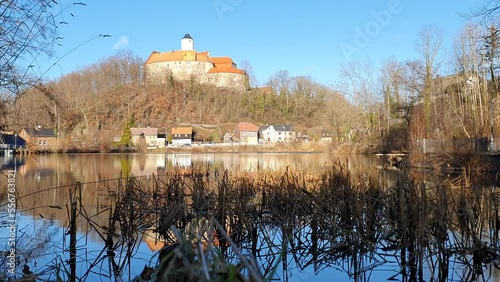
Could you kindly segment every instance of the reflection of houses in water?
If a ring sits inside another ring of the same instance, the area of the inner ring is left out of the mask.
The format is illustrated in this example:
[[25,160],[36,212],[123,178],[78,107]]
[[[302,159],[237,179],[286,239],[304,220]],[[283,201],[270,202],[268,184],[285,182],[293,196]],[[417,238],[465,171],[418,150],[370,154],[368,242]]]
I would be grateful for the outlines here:
[[256,171],[260,169],[261,169],[261,165],[260,158],[261,160],[261,155],[249,154],[251,155],[240,155],[239,168],[240,170],[245,171]]
[[153,156],[156,156],[156,167],[159,169],[165,169],[166,167],[166,158],[165,154],[158,154]]
[[192,155],[192,160],[194,165],[213,165],[215,162],[215,154],[208,154],[202,153],[204,154],[196,154]]
[[150,175],[159,173],[158,172],[157,164],[157,160],[156,155],[140,154],[135,157],[131,162],[130,167],[130,173],[136,176]]
[[263,170],[279,170],[284,168],[289,165],[290,165],[289,160],[286,155],[280,155],[260,154],[248,153],[250,154],[229,154],[222,156],[218,156],[219,159],[222,159],[223,166],[225,169],[247,171],[249,172]]
[[213,165],[215,162],[215,154],[207,154],[203,153],[203,154],[179,153],[175,153],[173,154],[167,154],[167,161],[170,167],[176,168],[189,168],[192,166],[196,166]]
[[57,174],[58,168],[59,167],[58,163],[51,162],[44,158],[35,158],[29,155],[24,158],[17,158],[15,162],[16,162],[16,170],[19,175],[23,177],[29,177],[34,179],[39,182],[43,178],[49,177]]
[[4,156],[0,157],[0,169],[3,170],[16,170],[24,165],[24,158],[19,158],[17,157],[13,154],[7,154]]
[[173,167],[177,167],[186,168],[191,167],[192,163],[192,155],[190,154],[169,154],[168,157],[168,162],[172,164]]
[[156,175],[160,174],[159,170],[165,169],[166,165],[166,158],[164,154],[135,154],[131,155],[125,154],[120,156],[113,159],[113,166],[116,171],[126,172],[135,176],[147,176],[155,174]]
[[224,155],[217,156],[221,159],[222,163],[224,169],[232,170],[249,171],[256,171],[261,169],[262,157],[260,154],[228,154]]
[[271,170],[280,170],[285,168],[286,166],[291,165],[291,163],[289,159],[290,155],[276,155],[269,157],[261,160],[260,169]]

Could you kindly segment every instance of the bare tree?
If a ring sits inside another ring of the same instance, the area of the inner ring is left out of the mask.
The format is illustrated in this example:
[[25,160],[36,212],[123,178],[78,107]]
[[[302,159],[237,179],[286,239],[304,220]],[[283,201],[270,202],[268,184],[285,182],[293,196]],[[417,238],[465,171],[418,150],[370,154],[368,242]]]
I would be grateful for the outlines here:
[[481,62],[482,36],[480,26],[472,23],[469,23],[464,26],[459,35],[453,40],[453,48],[454,56],[452,59],[452,63],[457,73],[466,74],[476,73],[478,74],[482,71]]
[[415,44],[415,48],[420,54],[424,60],[425,72],[424,88],[421,95],[424,102],[424,112],[426,128],[426,132],[428,129],[430,116],[431,98],[431,90],[433,83],[433,78],[439,67],[435,63],[436,58],[442,46],[443,42],[444,30],[431,26],[424,26],[418,34],[418,38]]
[[404,106],[403,104],[405,99],[403,99],[403,93],[404,66],[400,63],[393,57],[392,57],[383,62],[381,70],[381,80],[383,92],[384,100],[384,107],[386,123],[386,131],[389,132],[392,119],[400,107]]
[[336,92],[330,89],[326,93],[326,108],[324,112],[326,122],[328,123],[324,124],[332,128],[335,133],[336,141],[340,143],[348,141],[348,142],[352,141],[352,133],[356,130],[357,126],[357,120],[360,114],[360,110],[352,105],[342,94]]
[[268,83],[276,92],[283,101],[285,103],[281,103],[278,105],[285,118],[290,114],[291,102],[291,96],[292,92],[291,87],[291,83],[292,79],[289,74],[288,70],[280,70],[274,75],[270,78]]
[[130,84],[137,84],[141,82],[141,71],[142,59],[135,55],[130,51],[119,51],[116,55],[103,59],[98,63],[93,65],[93,69],[95,70],[95,77],[100,80],[102,85],[108,89],[112,89],[118,86]]
[[257,87],[258,83],[257,79],[254,72],[251,62],[247,60],[243,60],[239,65],[239,68],[245,71],[248,77],[248,83],[251,88]]
[[59,12],[55,12],[55,6],[60,5],[56,0],[12,0],[10,1],[0,1],[0,110],[0,114],[4,117],[0,123],[0,129],[6,126],[6,118],[7,112],[17,98],[19,98],[19,94],[33,86],[39,79],[30,77],[30,70],[36,67],[37,62],[40,58],[52,55],[53,45],[58,42],[61,38],[57,37],[57,25],[67,24],[65,20],[59,21],[59,17],[71,6],[78,5],[86,5],[83,3],[73,3],[67,7],[61,8]]
[[498,60],[500,49],[500,44],[497,32],[497,30],[493,24],[488,30],[488,34],[484,37],[486,53],[485,54],[485,58],[488,62],[488,67],[491,81],[494,87],[495,91],[498,91],[498,85],[496,77],[496,69],[498,69]]
[[497,19],[500,14],[500,0],[484,0],[485,3],[481,5],[477,8],[471,11],[470,12],[466,17],[467,18],[478,18],[480,23],[487,25],[491,24],[491,22]]
[[373,131],[377,126],[380,127],[380,123],[378,119],[381,97],[380,99],[379,85],[375,77],[375,71],[373,63],[368,60],[363,62],[356,62],[352,61],[347,64],[341,65],[340,71],[342,81],[338,87],[339,91],[351,100],[355,107],[359,108],[361,115],[357,117],[358,123],[356,130],[361,134],[371,136]]
[[118,54],[102,60],[81,70],[74,72],[63,77],[57,82],[54,88],[61,100],[65,102],[69,111],[79,113],[83,120],[82,128],[81,132],[92,132],[102,124],[105,123],[104,117],[96,113],[101,112],[105,112],[104,97],[105,93],[110,93],[121,86],[130,85],[139,85],[141,60],[130,52],[120,52]]

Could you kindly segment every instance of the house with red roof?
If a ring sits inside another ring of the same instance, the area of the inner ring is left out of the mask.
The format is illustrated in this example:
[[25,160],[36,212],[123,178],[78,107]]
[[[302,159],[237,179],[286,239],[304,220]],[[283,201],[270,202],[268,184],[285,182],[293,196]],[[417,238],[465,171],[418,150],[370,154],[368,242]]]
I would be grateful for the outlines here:
[[175,50],[164,52],[153,51],[144,64],[145,83],[166,83],[172,78],[179,80],[189,80],[193,79],[201,83],[207,83],[212,84],[218,87],[229,87],[244,90],[248,88],[248,77],[245,71],[237,68],[236,63],[229,57],[212,57],[208,51],[198,52],[194,49],[194,39],[187,33],[181,40],[181,50]]
[[259,127],[256,125],[250,122],[240,122],[237,126],[236,124],[235,130],[236,138],[239,140],[240,144],[258,144],[258,135]]

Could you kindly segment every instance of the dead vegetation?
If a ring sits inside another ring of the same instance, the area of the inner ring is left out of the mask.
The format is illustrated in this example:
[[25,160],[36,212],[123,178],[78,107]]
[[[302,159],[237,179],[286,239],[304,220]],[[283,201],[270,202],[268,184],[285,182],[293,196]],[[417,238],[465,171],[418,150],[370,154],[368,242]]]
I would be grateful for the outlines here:
[[[458,178],[453,181],[435,184],[413,181],[403,174],[392,184],[382,186],[377,177],[354,173],[338,164],[313,174],[286,170],[281,172],[245,173],[210,171],[203,168],[193,168],[187,174],[173,169],[168,175],[154,177],[145,182],[135,177],[120,180],[109,204],[97,214],[91,216],[79,201],[81,186],[77,185],[68,204],[69,228],[66,236],[71,236],[67,250],[73,264],[85,264],[84,273],[70,270],[57,273],[64,280],[84,280],[92,275],[98,275],[106,279],[135,279],[139,281],[263,281],[270,278],[286,280],[309,266],[316,272],[333,267],[357,281],[369,280],[373,272],[382,267],[395,269],[394,274],[387,274],[386,279],[417,280],[450,280],[450,273],[459,273],[462,280],[488,280],[488,270],[499,257],[498,242],[498,219],[500,203],[496,189],[474,189],[465,178]],[[90,225],[89,232],[96,232],[102,243],[102,252],[91,258],[82,256],[83,250],[75,245],[75,227],[78,222]],[[136,254],[141,241],[153,241],[163,247],[154,257],[144,263],[144,270],[139,276],[130,277],[130,258]],[[58,268],[51,266],[52,274]],[[111,267],[103,269],[105,262]]]

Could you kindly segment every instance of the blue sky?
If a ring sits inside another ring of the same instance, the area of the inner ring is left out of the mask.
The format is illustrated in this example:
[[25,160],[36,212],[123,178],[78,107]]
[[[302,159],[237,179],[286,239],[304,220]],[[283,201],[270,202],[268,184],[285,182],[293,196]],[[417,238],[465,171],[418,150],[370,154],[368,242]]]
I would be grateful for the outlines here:
[[[355,1],[314,0],[307,1],[287,0],[211,0],[176,1],[83,0],[88,5],[71,7],[64,15],[64,21],[70,23],[59,28],[62,46],[56,46],[55,57],[40,63],[39,73],[43,73],[56,60],[56,65],[45,75],[45,79],[52,79],[90,65],[115,54],[119,50],[128,50],[145,60],[152,51],[167,51],[180,49],[180,40],[187,32],[195,39],[195,50],[202,51],[208,50],[214,56],[230,56],[238,64],[247,59],[252,64],[258,83],[262,85],[279,70],[288,70],[291,76],[306,75],[323,84],[337,83],[339,66],[351,60],[370,60],[377,64],[391,56],[401,61],[418,58],[414,46],[418,31],[425,25],[433,25],[445,30],[446,40],[441,54],[445,55],[451,48],[451,40],[467,22],[457,13],[466,13],[483,2],[475,0],[450,1],[411,0]],[[109,38],[95,38],[100,34],[110,34]]]

